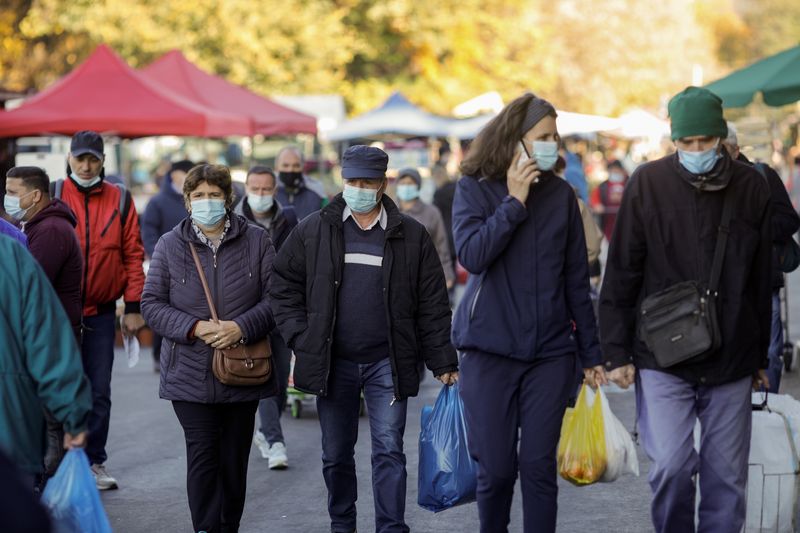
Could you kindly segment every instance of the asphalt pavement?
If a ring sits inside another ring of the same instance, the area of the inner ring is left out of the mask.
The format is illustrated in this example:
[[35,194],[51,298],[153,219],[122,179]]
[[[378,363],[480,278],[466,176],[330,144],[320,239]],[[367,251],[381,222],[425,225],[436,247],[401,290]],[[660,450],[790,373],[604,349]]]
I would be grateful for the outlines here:
[[[192,531],[185,487],[185,450],[182,432],[169,402],[158,399],[158,376],[153,372],[148,350],[143,350],[142,359],[135,368],[127,368],[124,354],[118,350],[112,385],[112,413],[107,468],[119,480],[120,490],[101,493],[113,530],[119,533],[146,532],[188,533]],[[329,531],[325,488],[321,473],[320,433],[314,402],[303,403],[302,417],[294,419],[287,408],[283,423],[290,464],[286,471],[270,471],[254,447],[251,452],[247,499],[240,532],[312,533]],[[571,533],[638,532],[651,531],[649,516],[650,491],[646,480],[649,464],[639,446],[640,477],[626,476],[613,483],[576,487],[560,479],[558,530]],[[419,397],[410,400],[405,442],[408,468],[408,489],[406,519],[413,532],[469,533],[478,531],[477,509],[473,503],[435,514],[417,506],[417,484],[419,421],[422,405],[433,403],[441,385],[428,375],[423,383]],[[356,455],[359,484],[358,518],[359,532],[374,531],[374,519],[370,471],[369,430],[366,418],[361,418]],[[608,396],[612,409],[629,429],[633,428],[634,400],[632,392],[611,391]],[[790,281],[791,323],[794,338],[800,339],[800,277],[793,275]],[[522,532],[520,492],[517,484],[509,532]],[[800,378],[797,370],[785,375],[782,391],[800,398]]]

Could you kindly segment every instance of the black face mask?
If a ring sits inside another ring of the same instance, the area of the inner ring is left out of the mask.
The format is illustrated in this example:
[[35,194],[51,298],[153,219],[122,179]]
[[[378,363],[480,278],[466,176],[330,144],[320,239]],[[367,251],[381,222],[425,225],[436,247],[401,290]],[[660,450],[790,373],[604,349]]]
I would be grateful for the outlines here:
[[302,172],[296,172],[280,171],[279,174],[279,179],[285,187],[293,189],[298,189],[302,183],[303,177]]

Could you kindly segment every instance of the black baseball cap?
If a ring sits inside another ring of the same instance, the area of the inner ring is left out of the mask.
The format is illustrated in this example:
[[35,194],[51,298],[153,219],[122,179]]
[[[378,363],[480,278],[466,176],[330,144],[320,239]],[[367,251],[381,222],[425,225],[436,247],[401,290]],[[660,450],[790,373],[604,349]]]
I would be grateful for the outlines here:
[[99,159],[103,159],[104,155],[104,145],[102,137],[96,132],[88,130],[83,130],[74,134],[71,141],[70,152],[73,157],[78,157],[85,154],[91,154]]

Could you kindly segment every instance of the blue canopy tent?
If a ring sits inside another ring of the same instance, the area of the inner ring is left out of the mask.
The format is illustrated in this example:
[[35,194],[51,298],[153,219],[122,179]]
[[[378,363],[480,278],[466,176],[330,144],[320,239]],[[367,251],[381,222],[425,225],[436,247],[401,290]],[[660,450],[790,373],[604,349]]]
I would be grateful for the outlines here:
[[397,135],[413,137],[445,137],[450,134],[453,120],[445,117],[441,117],[427,112],[414,105],[399,92],[394,92],[381,106],[345,122],[327,134],[327,140],[334,142],[365,138],[378,138],[388,135]]

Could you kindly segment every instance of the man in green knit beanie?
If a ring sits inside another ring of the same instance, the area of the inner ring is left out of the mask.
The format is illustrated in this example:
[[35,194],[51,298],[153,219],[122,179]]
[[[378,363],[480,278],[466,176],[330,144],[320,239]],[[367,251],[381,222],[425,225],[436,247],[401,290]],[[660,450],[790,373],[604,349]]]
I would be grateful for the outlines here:
[[[599,308],[600,334],[607,377],[625,389],[636,381],[638,420],[644,449],[652,463],[648,479],[653,493],[651,516],[655,532],[698,531],[741,531],[744,525],[751,424],[751,385],[769,385],[764,370],[768,365],[767,350],[770,343],[772,234],[770,220],[770,190],[765,180],[751,167],[732,159],[721,144],[728,133],[720,99],[707,89],[690,86],[672,98],[668,106],[676,152],[636,168],[625,191],[610,246]],[[651,330],[642,330],[642,302],[651,295],[684,287],[692,281],[702,306],[716,305],[720,341],[692,358],[677,361],[660,351],[657,359],[640,334],[665,330],[675,352],[686,337],[679,320],[652,326]],[[728,234],[722,254],[720,281],[713,291],[709,286],[718,236]],[[720,228],[724,203],[731,205],[731,222]],[[698,419],[701,427],[700,450],[695,451],[693,433]],[[696,490],[695,475],[699,475],[700,501],[696,522]]]

